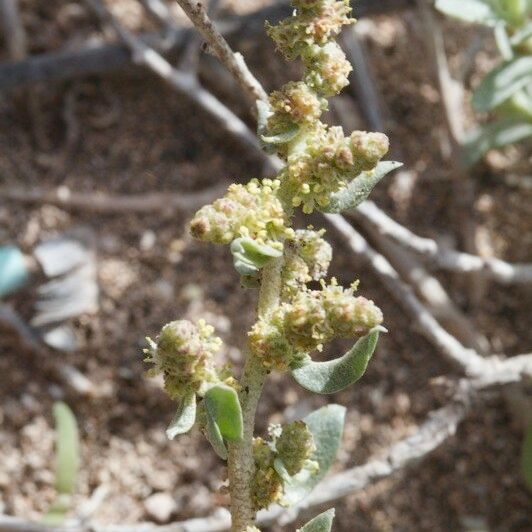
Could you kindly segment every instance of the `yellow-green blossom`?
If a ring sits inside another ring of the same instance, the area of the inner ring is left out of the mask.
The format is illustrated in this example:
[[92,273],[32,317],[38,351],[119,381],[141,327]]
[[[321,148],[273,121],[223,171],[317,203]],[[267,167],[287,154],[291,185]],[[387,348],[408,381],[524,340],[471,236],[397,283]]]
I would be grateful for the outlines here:
[[253,454],[255,466],[255,471],[251,488],[252,500],[256,511],[266,508],[272,504],[281,500],[283,492],[283,483],[281,478],[274,468],[274,462],[276,454],[269,444],[261,438],[254,438],[253,443]]
[[280,184],[277,180],[265,179],[261,182],[254,179],[245,185],[232,184],[224,197],[217,200],[212,204],[202,207],[196,214],[190,223],[190,231],[193,236],[201,240],[221,244],[227,244],[239,237],[249,237],[261,243],[282,249],[282,244],[281,240],[292,235],[294,231],[288,227],[286,217],[281,203],[277,196],[277,191]]
[[174,399],[180,398],[190,391],[198,391],[204,382],[217,382],[218,377],[213,360],[214,353],[218,351],[222,344],[221,339],[211,336],[215,329],[201,320],[196,325],[187,320],[178,320],[166,324],[162,329],[155,342],[148,338],[149,347],[144,350],[146,356],[145,361],[155,366],[148,371],[151,376],[163,374],[165,390]]
[[305,422],[300,420],[290,423],[283,427],[281,435],[276,440],[275,444],[278,455],[282,461],[289,475],[293,476],[301,471],[316,450],[313,437]]

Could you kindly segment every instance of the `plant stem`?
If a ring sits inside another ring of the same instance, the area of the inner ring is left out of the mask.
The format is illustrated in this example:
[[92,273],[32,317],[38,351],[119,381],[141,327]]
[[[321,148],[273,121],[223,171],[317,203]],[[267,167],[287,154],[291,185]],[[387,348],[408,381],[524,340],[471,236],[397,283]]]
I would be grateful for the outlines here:
[[[241,381],[242,390],[240,394],[240,398],[243,415],[243,439],[239,442],[229,444],[228,455],[228,471],[231,500],[232,532],[245,532],[248,526],[253,526],[256,512],[254,508],[251,489],[255,468],[252,449],[256,409],[267,373],[259,358],[248,350],[246,361]],[[258,310],[258,317],[267,316],[279,302],[281,283],[281,271],[283,258],[274,260],[263,269],[261,286],[259,295]]]

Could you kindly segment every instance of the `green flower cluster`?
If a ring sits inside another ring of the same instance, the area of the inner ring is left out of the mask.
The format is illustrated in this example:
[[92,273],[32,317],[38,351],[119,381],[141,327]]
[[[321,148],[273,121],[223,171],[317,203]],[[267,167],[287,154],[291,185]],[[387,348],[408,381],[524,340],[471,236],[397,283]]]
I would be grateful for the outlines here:
[[189,391],[200,392],[203,384],[220,381],[219,376],[214,364],[213,356],[220,348],[222,344],[221,338],[213,337],[214,328],[201,320],[196,325],[187,320],[177,320],[165,325],[155,341],[147,337],[148,348],[143,351],[148,356],[143,360],[154,365],[149,371],[149,376],[163,375],[165,390],[172,399],[179,399]]
[[270,431],[272,441],[268,442],[260,438],[253,438],[253,453],[255,468],[252,488],[253,500],[256,510],[266,508],[271,504],[276,502],[282,504],[284,482],[275,461],[279,460],[289,476],[294,476],[305,468],[317,470],[318,465],[310,459],[316,451],[313,437],[305,422],[301,421],[295,421],[281,428],[277,426],[280,432]]
[[302,286],[312,281],[317,281],[325,277],[332,259],[332,247],[322,237],[326,230],[316,231],[310,229],[305,230],[296,230],[294,238],[286,242],[285,262],[282,274],[283,300],[296,294]]
[[293,476],[301,470],[316,450],[312,434],[305,422],[301,421],[292,422],[284,427],[280,435],[276,440],[275,444],[278,455],[282,461],[289,475]]
[[303,212],[310,213],[317,207],[325,207],[329,204],[331,194],[339,191],[363,171],[372,170],[389,149],[388,137],[381,133],[356,131],[346,138],[341,127],[328,127],[318,121],[315,128],[307,133],[301,140],[298,146],[288,155],[287,164],[280,175],[283,196],[290,198],[294,207],[303,206]]
[[250,348],[256,356],[260,357],[265,367],[286,370],[307,357],[310,352],[322,349],[324,343],[336,338],[353,338],[367,333],[372,328],[382,323],[383,317],[381,310],[372,301],[360,296],[355,296],[355,284],[348,289],[341,288],[333,277],[329,286],[322,280],[322,290],[311,290],[303,287],[288,301],[283,303],[268,316],[260,319],[248,333]]
[[263,244],[282,249],[282,239],[293,235],[293,230],[286,226],[286,218],[281,202],[276,196],[281,183],[277,180],[265,179],[261,182],[254,179],[245,185],[232,184],[224,197],[217,200],[212,204],[204,206],[196,213],[189,226],[192,236],[200,240],[221,244],[229,244],[237,237],[249,237]]

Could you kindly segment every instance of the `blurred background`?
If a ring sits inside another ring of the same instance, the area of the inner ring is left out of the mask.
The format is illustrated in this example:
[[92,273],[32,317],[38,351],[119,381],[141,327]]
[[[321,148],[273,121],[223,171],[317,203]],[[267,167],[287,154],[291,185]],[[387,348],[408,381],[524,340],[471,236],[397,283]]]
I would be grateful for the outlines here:
[[[38,521],[56,499],[53,404],[67,402],[78,422],[81,461],[70,515],[103,525],[163,524],[209,515],[228,501],[221,487],[226,469],[197,431],[169,442],[164,431],[176,408],[156,379],[147,378],[141,352],[147,336],[155,336],[163,324],[174,319],[207,319],[225,342],[220,358],[240,367],[242,338],[254,319],[255,292],[241,289],[227,249],[191,240],[185,226],[195,209],[219,196],[230,181],[241,182],[270,173],[263,155],[232,134],[188,93],[174,87],[134,60],[126,37],[155,48],[187,79],[193,79],[254,130],[255,120],[250,105],[229,74],[202,43],[175,2],[162,0],[0,0],[3,36],[0,42],[0,435],[0,514]],[[503,142],[493,135],[480,137],[477,128],[493,122],[491,109],[475,110],[471,104],[473,91],[501,61],[501,44],[492,27],[470,24],[443,15],[423,0],[359,0],[352,3],[358,24],[339,41],[356,67],[349,87],[332,101],[326,119],[347,129],[378,130],[390,135],[391,158],[405,164],[376,188],[371,199],[403,226],[448,248],[516,263],[531,262],[532,147],[522,134]],[[532,530],[532,500],[522,472],[522,446],[530,405],[530,391],[523,385],[485,396],[452,435],[431,454],[391,476],[369,484],[337,502],[336,531],[441,530]],[[355,386],[329,399],[349,407],[345,431],[335,471],[364,464],[414,432],[430,412],[446,404],[447,392],[434,384],[435,377],[459,375],[414,328],[412,319],[371,268],[330,228],[326,236],[334,245],[333,273],[344,285],[360,278],[360,292],[382,307],[389,334],[383,337],[365,377]],[[501,284],[477,275],[429,268],[418,255],[397,245],[355,215],[350,221],[390,261],[404,281],[451,334],[481,354],[517,355],[531,349],[531,284]],[[240,51],[267,92],[300,75],[300,64],[284,62],[264,32],[264,20],[276,21],[291,13],[287,3],[268,0],[221,0],[208,6],[211,15],[234,49]],[[271,375],[259,408],[257,432],[264,433],[269,423],[298,418],[330,400],[305,392],[285,375]],[[325,356],[343,353],[339,342]],[[315,509],[301,515],[298,524],[317,513]],[[295,524],[264,529],[294,530]]]

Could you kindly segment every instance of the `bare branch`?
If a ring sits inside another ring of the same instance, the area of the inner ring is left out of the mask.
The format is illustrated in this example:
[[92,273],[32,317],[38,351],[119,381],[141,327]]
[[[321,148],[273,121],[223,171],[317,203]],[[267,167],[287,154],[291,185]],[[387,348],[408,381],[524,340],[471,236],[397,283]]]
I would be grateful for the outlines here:
[[408,312],[421,333],[428,340],[442,353],[447,360],[470,376],[481,374],[485,366],[485,360],[474,351],[466,348],[444,329],[440,325],[414,294],[411,288],[402,281],[395,270],[385,257],[373,250],[359,232],[342,216],[326,214],[326,218],[336,231],[344,237],[350,249],[359,256],[366,260],[382,281],[391,294]]
[[395,221],[369,200],[358,207],[358,211],[383,234],[391,238],[403,246],[423,256],[429,263],[435,267],[456,272],[473,273],[477,272],[488,278],[503,284],[517,284],[532,283],[532,264],[514,264],[493,258],[485,258],[457,251],[440,246],[437,242],[429,238],[424,238],[414,234],[408,229]]
[[27,44],[26,33],[23,26],[20,14],[18,0],[0,0],[0,24],[2,28],[10,59],[13,61],[21,60],[25,58],[27,54]]
[[145,66],[162,78],[176,90],[197,104],[217,120],[225,130],[234,136],[244,145],[253,150],[264,162],[268,162],[269,158],[263,152],[254,133],[247,127],[245,123],[221,102],[199,84],[194,75],[176,70],[159,54],[139,39],[123,26],[119,22],[99,0],[85,0],[98,16],[103,23],[110,25],[131,50],[134,61]]
[[266,101],[268,97],[261,85],[251,73],[248,68],[241,54],[234,53],[223,36],[216,28],[201,3],[188,0],[177,0],[181,7],[210,46],[213,52],[232,74],[251,101],[261,100]]
[[64,187],[53,191],[48,191],[40,189],[32,189],[28,190],[4,188],[0,189],[0,200],[6,200],[29,204],[48,204],[57,206],[64,209],[73,210],[80,210],[105,214],[117,214],[127,212],[147,213],[162,211],[183,211],[194,210],[205,204],[211,202],[222,194],[227,187],[229,183],[222,183],[203,191],[177,194],[167,193],[153,193],[133,195],[111,196],[98,193],[80,193],[72,192]]

